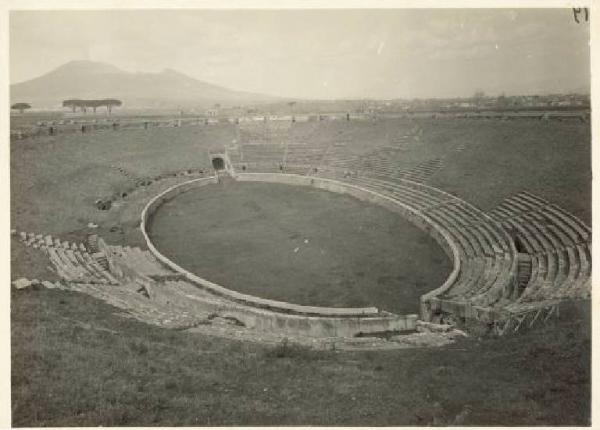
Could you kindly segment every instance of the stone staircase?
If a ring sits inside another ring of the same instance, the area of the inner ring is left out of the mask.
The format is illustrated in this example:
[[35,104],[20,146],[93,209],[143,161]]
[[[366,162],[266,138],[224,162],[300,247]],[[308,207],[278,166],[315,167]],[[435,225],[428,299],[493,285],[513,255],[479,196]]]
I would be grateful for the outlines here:
[[530,255],[528,254],[519,253],[518,258],[519,258],[518,262],[517,275],[518,285],[517,296],[521,295],[527,286],[530,281],[532,274],[532,260]]

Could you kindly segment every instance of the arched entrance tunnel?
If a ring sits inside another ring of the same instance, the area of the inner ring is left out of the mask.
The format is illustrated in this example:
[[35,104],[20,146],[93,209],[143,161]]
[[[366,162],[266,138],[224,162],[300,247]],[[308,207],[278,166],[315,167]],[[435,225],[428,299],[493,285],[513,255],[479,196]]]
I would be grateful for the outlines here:
[[225,163],[222,157],[215,157],[213,158],[212,159],[212,165],[214,169],[218,171],[220,170],[224,170],[225,168]]

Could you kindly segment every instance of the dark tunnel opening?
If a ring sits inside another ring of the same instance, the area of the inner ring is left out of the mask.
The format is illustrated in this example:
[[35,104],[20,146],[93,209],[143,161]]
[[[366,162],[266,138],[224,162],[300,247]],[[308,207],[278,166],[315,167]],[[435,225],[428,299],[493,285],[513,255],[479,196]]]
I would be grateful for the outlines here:
[[225,164],[223,158],[219,157],[216,157],[212,159],[212,165],[214,169],[218,171],[220,170],[224,170],[225,166]]

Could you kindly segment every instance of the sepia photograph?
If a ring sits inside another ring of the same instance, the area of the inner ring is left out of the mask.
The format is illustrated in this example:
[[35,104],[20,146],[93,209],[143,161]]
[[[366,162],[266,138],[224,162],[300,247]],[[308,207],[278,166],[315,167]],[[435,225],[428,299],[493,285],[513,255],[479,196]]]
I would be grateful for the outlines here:
[[238,3],[184,2],[174,8],[161,1],[135,1],[122,8],[109,1],[60,3],[56,1],[9,3],[6,12],[6,179],[6,261],[11,283],[6,295],[7,395],[10,427],[393,426],[592,426],[592,44],[592,8],[553,3],[521,7],[492,2],[405,4],[329,3],[252,7]]

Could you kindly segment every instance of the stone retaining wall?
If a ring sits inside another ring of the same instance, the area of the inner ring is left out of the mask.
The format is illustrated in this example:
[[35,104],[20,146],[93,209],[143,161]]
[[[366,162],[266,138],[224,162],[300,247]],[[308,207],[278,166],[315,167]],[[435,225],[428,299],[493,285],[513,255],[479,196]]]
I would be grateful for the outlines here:
[[[377,308],[340,308],[305,306],[261,298],[236,292],[202,278],[184,269],[160,253],[153,244],[147,232],[148,222],[154,212],[165,202],[188,190],[217,182],[217,177],[211,177],[192,180],[169,188],[152,199],[143,210],[141,218],[141,230],[150,251],[160,262],[172,270],[181,274],[189,281],[216,295],[232,301],[232,306],[222,310],[232,317],[242,322],[247,327],[259,330],[274,330],[291,335],[302,335],[323,337],[338,336],[348,337],[366,333],[415,330],[417,315],[397,315],[379,312]],[[273,182],[301,186],[310,186],[338,193],[347,194],[362,200],[385,207],[399,214],[432,236],[454,262],[454,269],[443,285],[434,290],[437,294],[449,288],[456,281],[460,268],[460,261],[457,247],[444,229],[423,214],[400,202],[372,191],[356,186],[328,179],[277,173],[239,173],[235,178],[240,181],[252,181]]]

